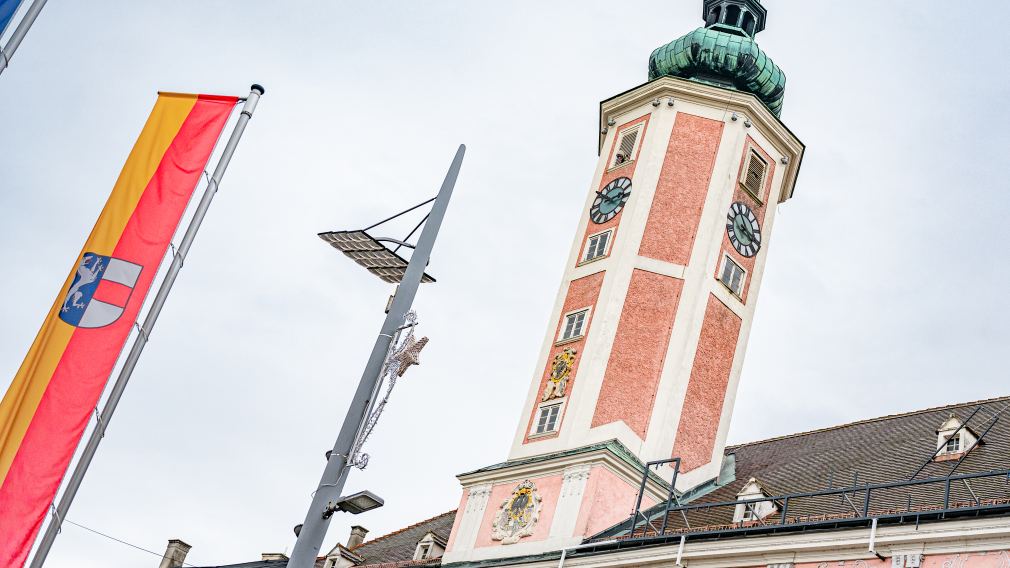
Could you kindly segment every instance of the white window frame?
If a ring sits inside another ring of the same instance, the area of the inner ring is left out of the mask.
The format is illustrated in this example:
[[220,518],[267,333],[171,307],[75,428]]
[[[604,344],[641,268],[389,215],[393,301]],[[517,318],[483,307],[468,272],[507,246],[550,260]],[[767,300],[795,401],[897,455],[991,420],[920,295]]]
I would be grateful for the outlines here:
[[[717,280],[732,294],[737,298],[742,300],[742,296],[746,286],[747,270],[732,258],[728,253],[724,253],[722,263],[721,261],[717,276]],[[723,281],[723,275],[726,269],[727,263],[731,263],[737,267],[742,273],[740,279],[739,292],[730,287],[730,285]]]
[[[560,327],[556,341],[556,345],[577,341],[585,337],[586,330],[588,326],[592,310],[591,306],[573,310],[562,315]],[[565,332],[567,328],[568,318],[583,312],[585,312],[585,316],[578,334],[569,337],[565,337]]]
[[[613,150],[608,170],[612,170],[626,165],[635,162],[638,154],[638,151],[642,141],[642,127],[644,123],[640,122],[636,124],[625,128],[619,131],[615,137]],[[635,142],[630,152],[630,156],[623,162],[617,163],[618,156],[621,142],[625,136],[632,132],[637,132]]]
[[[554,399],[537,405],[536,410],[529,434],[529,438],[533,438],[545,436],[560,432],[560,427],[566,401],[565,399]],[[537,431],[541,415],[544,410],[553,407],[557,407],[558,409],[553,429],[545,430],[541,432]]]
[[[962,446],[963,440],[960,432],[958,435],[947,438],[944,444],[942,453],[952,454],[959,453],[963,450]],[[956,447],[953,449],[950,448],[952,442],[956,444]]]
[[431,552],[434,544],[430,542],[418,543],[417,550],[415,556],[416,556],[415,560],[426,560],[430,558]]
[[[584,244],[583,251],[583,255],[579,265],[585,264],[604,259],[609,257],[611,248],[613,241],[613,237],[614,229],[612,228],[589,235]],[[607,241],[604,247],[604,251],[599,255],[592,258],[588,258],[588,254],[590,249],[590,244],[594,238],[600,237],[605,234],[608,234]]]
[[[770,168],[769,161],[764,158],[757,150],[754,146],[748,146],[748,155],[741,177],[738,182],[745,192],[755,199],[760,204],[764,204],[762,194],[767,182],[767,178]],[[746,184],[750,169],[751,163],[755,158],[764,164],[764,171],[757,192],[752,191]]]

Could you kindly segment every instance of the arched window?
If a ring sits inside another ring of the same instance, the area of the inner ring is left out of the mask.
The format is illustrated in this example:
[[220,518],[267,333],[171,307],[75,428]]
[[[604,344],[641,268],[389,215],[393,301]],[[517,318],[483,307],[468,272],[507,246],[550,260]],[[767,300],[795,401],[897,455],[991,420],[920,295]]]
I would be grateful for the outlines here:
[[748,35],[753,36],[755,28],[755,19],[753,15],[749,12],[745,12],[743,19],[743,28]]
[[722,15],[722,9],[720,6],[716,6],[710,13],[708,21],[708,25],[714,25],[720,23],[720,19]]
[[730,26],[740,27],[740,23],[741,11],[740,7],[735,5],[729,5],[726,10],[726,14],[725,23]]

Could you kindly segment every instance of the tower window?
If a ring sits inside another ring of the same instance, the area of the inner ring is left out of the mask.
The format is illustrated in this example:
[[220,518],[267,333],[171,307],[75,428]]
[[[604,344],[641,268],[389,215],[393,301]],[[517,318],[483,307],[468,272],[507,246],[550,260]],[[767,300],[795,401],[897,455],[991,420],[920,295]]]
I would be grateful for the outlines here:
[[586,245],[584,255],[582,261],[583,263],[604,257],[608,254],[611,238],[613,231],[609,230],[590,236]]
[[749,157],[743,180],[743,186],[752,196],[760,201],[761,197],[761,192],[764,182],[767,169],[767,165],[763,158],[755,152],[751,151]]
[[740,7],[733,5],[726,8],[726,13],[725,24],[736,27],[740,27],[740,23],[741,11]]
[[720,273],[719,279],[735,296],[741,297],[746,274],[743,268],[731,259],[728,255],[724,255],[723,263]]
[[634,152],[636,151],[640,129],[637,125],[623,131],[619,135],[619,144],[614,156],[611,167],[615,167],[630,162],[634,160]]
[[584,309],[579,311],[573,312],[565,315],[565,321],[559,341],[565,341],[578,338],[583,336],[586,321],[589,313],[589,309]]
[[557,429],[560,412],[562,404],[553,404],[540,407],[537,420],[534,429],[534,434],[541,434],[553,432]]

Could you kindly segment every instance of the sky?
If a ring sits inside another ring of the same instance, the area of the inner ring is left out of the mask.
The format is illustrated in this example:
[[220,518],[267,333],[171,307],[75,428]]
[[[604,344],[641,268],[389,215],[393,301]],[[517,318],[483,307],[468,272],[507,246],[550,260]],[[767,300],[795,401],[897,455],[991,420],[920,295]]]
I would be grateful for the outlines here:
[[[701,25],[701,1],[342,1],[186,0],[151,2],[49,2],[0,81],[0,240],[4,269],[0,284],[0,388],[14,376],[105,201],[159,90],[245,95],[254,81],[267,88],[68,519],[160,555],[168,538],[179,538],[194,546],[186,562],[199,566],[255,560],[264,552],[289,552],[333,441],[382,319],[390,289],[317,239],[319,231],[361,228],[434,195],[459,142],[469,150],[429,268],[439,282],[423,286],[415,304],[428,346],[400,384],[368,445],[369,468],[351,473],[346,492],[367,488],[386,499],[383,509],[334,519],[324,547],[345,541],[351,524],[363,524],[374,537],[455,508],[461,494],[455,475],[504,460],[512,439],[595,166],[599,101],[645,82],[650,51]],[[1010,308],[1005,247],[1010,237],[1006,151],[1010,144],[1010,78],[991,55],[1005,52],[1003,23],[943,0],[851,0],[846,2],[766,0],[770,19],[758,42],[789,75],[783,120],[808,146],[794,198],[779,210],[729,439],[739,443],[910,410],[1010,394],[1003,359]],[[159,557],[66,524],[47,565],[111,568],[157,566]],[[418,218],[388,228],[391,236],[403,236]]]

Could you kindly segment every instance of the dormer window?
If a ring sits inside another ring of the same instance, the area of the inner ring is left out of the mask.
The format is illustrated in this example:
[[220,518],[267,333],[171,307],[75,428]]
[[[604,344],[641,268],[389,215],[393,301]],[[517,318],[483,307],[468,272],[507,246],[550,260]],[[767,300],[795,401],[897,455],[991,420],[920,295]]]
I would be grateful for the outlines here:
[[950,453],[960,452],[960,436],[956,436],[951,438],[947,440],[945,448],[945,452]]
[[[777,512],[777,507],[772,500],[743,503],[736,506],[734,513],[734,522],[746,522],[759,521]],[[748,481],[737,495],[737,501],[749,501],[770,497],[756,479],[752,477]]]
[[445,550],[446,540],[430,532],[417,542],[413,559],[415,561],[427,560],[441,557]]
[[941,461],[960,458],[966,452],[973,448],[978,442],[978,436],[959,419],[952,415],[937,429],[937,451],[936,460]]

